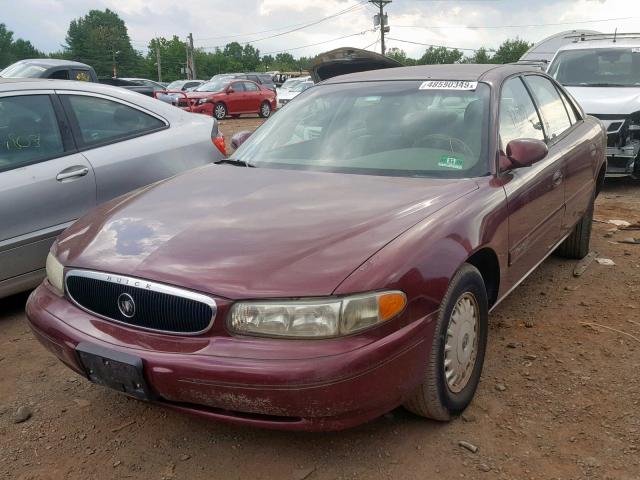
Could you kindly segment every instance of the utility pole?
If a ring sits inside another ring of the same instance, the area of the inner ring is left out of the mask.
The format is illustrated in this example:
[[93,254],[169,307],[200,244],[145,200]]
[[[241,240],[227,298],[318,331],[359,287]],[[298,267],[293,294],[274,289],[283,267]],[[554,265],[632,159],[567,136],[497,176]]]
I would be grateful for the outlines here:
[[158,82],[162,82],[161,63],[160,44],[159,39],[156,39],[156,52],[157,64]]
[[194,52],[193,37],[192,33],[189,33],[188,38],[189,42],[190,63],[191,79],[195,79],[197,78],[195,61]]
[[187,41],[186,46],[186,54],[185,71],[186,79],[188,80],[192,79],[191,75],[190,64],[190,57],[189,44]]
[[375,16],[379,18],[377,20],[374,16],[374,25],[378,24],[379,21],[380,29],[381,52],[383,56],[385,53],[385,42],[384,37],[385,33],[389,31],[387,16],[384,12],[384,7],[388,4],[392,3],[392,0],[369,0],[369,3],[379,7],[379,15]]

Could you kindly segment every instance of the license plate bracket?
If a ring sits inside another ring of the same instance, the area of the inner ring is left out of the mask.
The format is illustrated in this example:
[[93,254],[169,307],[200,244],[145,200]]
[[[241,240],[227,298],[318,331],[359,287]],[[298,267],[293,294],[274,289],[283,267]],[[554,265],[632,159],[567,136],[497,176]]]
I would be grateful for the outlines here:
[[101,347],[90,343],[82,342],[76,347],[76,351],[83,366],[87,377],[92,382],[113,389],[142,400],[152,400],[151,392],[144,378],[142,358]]

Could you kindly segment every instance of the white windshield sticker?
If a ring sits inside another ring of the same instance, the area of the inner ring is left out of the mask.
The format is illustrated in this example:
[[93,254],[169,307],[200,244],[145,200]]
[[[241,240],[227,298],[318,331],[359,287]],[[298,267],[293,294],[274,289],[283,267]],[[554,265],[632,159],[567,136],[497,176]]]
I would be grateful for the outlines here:
[[445,80],[430,80],[422,83],[419,88],[421,90],[469,90],[471,91],[477,88],[477,82],[467,81]]

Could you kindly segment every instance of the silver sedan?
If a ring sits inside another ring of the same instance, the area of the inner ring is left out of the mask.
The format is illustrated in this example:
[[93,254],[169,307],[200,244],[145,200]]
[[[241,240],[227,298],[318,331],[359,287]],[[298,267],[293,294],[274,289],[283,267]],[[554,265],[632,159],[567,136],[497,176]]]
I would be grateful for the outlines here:
[[78,218],[99,204],[135,189],[169,177],[186,170],[222,159],[224,142],[214,118],[186,112],[159,101],[121,88],[84,82],[55,80],[19,80],[1,79],[0,84],[0,298],[36,286],[44,276],[45,259],[55,237]]

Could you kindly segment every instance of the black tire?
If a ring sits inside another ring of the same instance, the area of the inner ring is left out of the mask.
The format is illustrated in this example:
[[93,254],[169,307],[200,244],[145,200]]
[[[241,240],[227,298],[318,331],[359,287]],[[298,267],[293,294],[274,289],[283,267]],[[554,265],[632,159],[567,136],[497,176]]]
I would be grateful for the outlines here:
[[259,113],[260,117],[264,118],[268,118],[270,116],[271,112],[271,107],[270,102],[266,101],[261,104],[261,105]]
[[[466,262],[456,273],[450,283],[441,305],[430,354],[427,358],[423,382],[405,403],[403,407],[418,415],[440,421],[447,421],[464,410],[472,400],[479,382],[484,361],[488,331],[488,300],[484,281],[478,269]],[[477,309],[477,342],[475,363],[469,363],[471,373],[458,392],[453,391],[446,380],[445,371],[445,346],[452,313],[457,302],[464,297],[469,297],[469,293],[475,298]]]
[[595,193],[592,196],[589,207],[579,222],[575,226],[572,232],[557,249],[557,253],[565,258],[576,259],[583,259],[589,252],[593,218]]
[[219,120],[223,120],[227,115],[227,109],[224,103],[220,102],[219,102],[214,105],[213,114],[215,118]]

